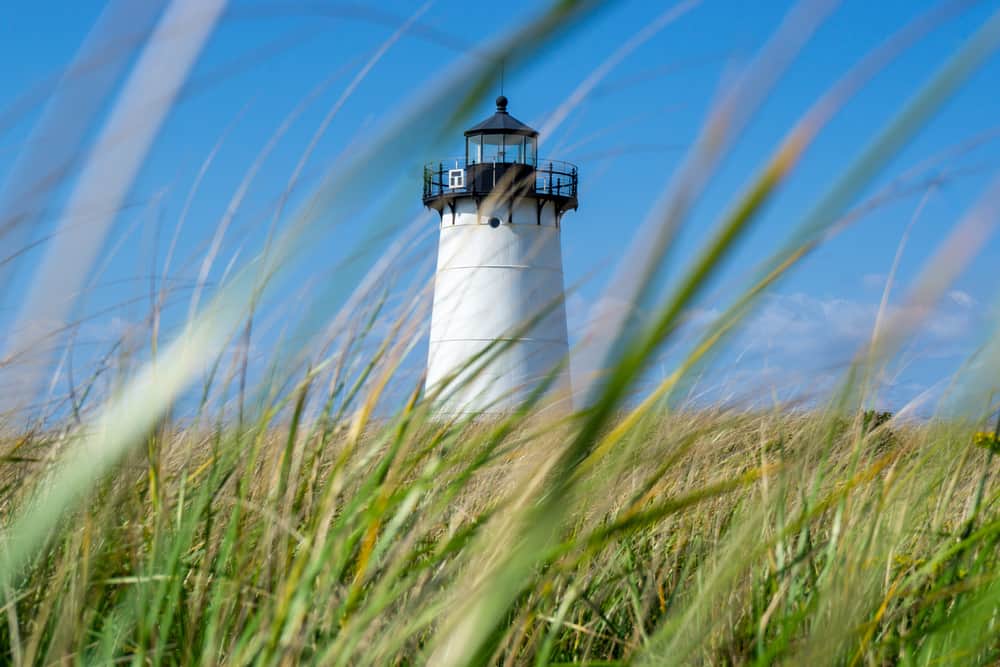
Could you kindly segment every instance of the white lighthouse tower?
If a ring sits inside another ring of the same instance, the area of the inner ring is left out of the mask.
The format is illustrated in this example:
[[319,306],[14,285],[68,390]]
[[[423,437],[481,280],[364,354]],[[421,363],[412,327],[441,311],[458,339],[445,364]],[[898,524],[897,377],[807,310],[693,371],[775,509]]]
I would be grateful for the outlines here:
[[[426,384],[429,392],[442,388],[437,409],[444,413],[502,413],[514,408],[541,383],[555,374],[553,387],[569,400],[568,347],[560,231],[564,212],[577,209],[577,168],[567,163],[538,158],[538,132],[507,113],[508,99],[502,95],[496,99],[496,113],[466,132],[465,157],[438,162],[425,167],[423,202],[440,214],[440,233]],[[471,364],[470,360],[494,345]]]

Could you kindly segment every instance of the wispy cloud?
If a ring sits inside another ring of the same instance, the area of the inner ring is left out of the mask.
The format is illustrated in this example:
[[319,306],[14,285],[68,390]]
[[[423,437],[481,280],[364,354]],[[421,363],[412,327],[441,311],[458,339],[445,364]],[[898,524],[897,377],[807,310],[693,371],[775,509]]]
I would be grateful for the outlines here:
[[[743,337],[746,342],[770,348],[781,347],[791,353],[827,350],[843,350],[845,346],[859,346],[871,338],[879,304],[843,298],[819,298],[803,293],[777,294],[766,299],[758,315],[749,322]],[[976,299],[961,290],[954,290],[948,294],[949,299],[937,309],[921,328],[911,333],[916,338],[936,343],[956,343],[970,336],[983,315],[978,312]],[[905,306],[889,305],[888,317],[905,315]]]
[[971,295],[964,291],[958,289],[949,291],[947,297],[954,303],[964,308],[974,308],[978,303]]
[[[756,405],[776,400],[808,403],[823,396],[837,384],[852,361],[871,339],[879,307],[877,302],[844,298],[822,298],[802,292],[768,295],[732,340],[729,350],[720,357],[716,366],[704,372],[692,394],[724,401]],[[889,409],[898,409],[920,396],[925,403],[929,398],[928,387],[936,386],[973,352],[989,315],[970,294],[954,289],[931,314],[907,313],[907,306],[889,305],[885,315],[923,324],[912,332],[904,355],[890,372],[881,372],[876,382],[882,387],[881,399]],[[708,325],[718,313],[711,309],[699,309],[689,320],[689,326],[700,328]]]

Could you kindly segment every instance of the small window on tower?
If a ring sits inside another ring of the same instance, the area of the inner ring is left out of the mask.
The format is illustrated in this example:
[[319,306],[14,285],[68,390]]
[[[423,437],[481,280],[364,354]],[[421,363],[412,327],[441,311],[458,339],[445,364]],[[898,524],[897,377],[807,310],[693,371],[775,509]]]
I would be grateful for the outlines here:
[[460,189],[465,187],[464,179],[465,173],[464,169],[451,169],[449,172],[449,189]]

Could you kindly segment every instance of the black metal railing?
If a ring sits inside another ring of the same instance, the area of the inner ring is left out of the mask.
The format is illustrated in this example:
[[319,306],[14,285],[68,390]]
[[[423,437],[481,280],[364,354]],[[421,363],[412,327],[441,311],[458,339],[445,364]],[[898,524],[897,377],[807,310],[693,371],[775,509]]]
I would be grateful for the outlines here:
[[423,196],[425,201],[443,196],[456,195],[489,195],[499,186],[516,193],[546,197],[576,199],[578,186],[578,171],[576,166],[567,162],[555,160],[538,160],[532,164],[512,162],[467,162],[463,159],[452,159],[425,165]]

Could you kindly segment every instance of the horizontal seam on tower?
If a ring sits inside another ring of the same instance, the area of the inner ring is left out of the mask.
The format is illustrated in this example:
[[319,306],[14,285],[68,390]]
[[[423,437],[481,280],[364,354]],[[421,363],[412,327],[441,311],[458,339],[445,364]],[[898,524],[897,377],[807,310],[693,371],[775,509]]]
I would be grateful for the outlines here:
[[[440,225],[443,229],[459,227],[464,227],[481,228],[485,231],[495,232],[495,228],[492,227],[487,223],[471,221],[469,222],[458,222],[452,223],[448,222]],[[552,224],[539,224],[533,221],[526,222],[505,222],[503,226],[521,226],[557,230],[562,229]],[[461,215],[466,215],[472,217],[476,215],[474,212],[468,211],[458,213]],[[479,217],[488,217],[484,215]]]
[[437,273],[456,270],[467,269],[498,268],[528,269],[562,273],[562,269],[551,267],[524,265],[466,265],[461,266],[454,266],[438,269]]
[[491,342],[495,341],[512,342],[531,342],[554,343],[562,344],[567,341],[560,339],[549,339],[527,338],[514,338],[495,337],[491,338],[458,338],[430,339],[429,343],[454,342]]

